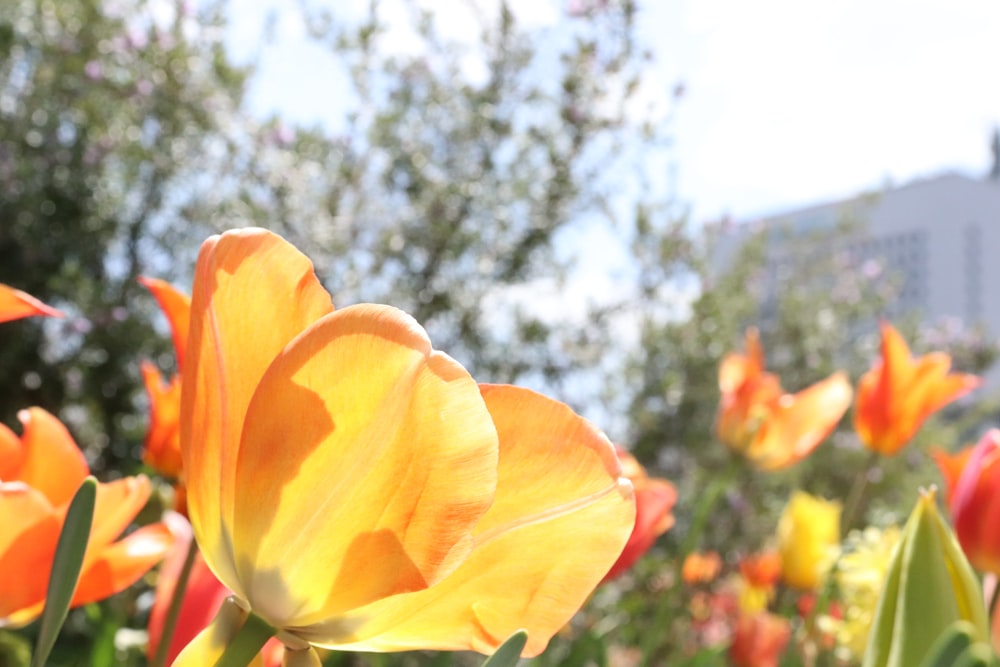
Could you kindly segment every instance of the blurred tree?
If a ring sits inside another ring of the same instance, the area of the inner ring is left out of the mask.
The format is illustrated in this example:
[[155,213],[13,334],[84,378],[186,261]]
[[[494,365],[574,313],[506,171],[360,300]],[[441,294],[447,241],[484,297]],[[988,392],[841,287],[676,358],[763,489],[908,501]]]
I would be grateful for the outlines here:
[[[17,409],[38,404],[66,418],[100,471],[105,444],[116,461],[136,461],[131,449],[141,437],[143,424],[133,416],[138,356],[166,352],[168,346],[150,330],[152,308],[134,279],[143,270],[183,276],[187,267],[172,271],[169,260],[196,243],[180,211],[197,192],[197,156],[218,140],[226,110],[239,104],[245,74],[227,62],[217,31],[219,15],[196,22],[183,4],[151,6],[143,2],[84,0],[11,0],[0,5],[0,221],[0,279],[57,305],[69,314],[65,321],[24,321],[0,329],[0,371],[5,389],[0,396],[0,417],[9,423]],[[43,327],[50,334],[44,341],[38,334]]]

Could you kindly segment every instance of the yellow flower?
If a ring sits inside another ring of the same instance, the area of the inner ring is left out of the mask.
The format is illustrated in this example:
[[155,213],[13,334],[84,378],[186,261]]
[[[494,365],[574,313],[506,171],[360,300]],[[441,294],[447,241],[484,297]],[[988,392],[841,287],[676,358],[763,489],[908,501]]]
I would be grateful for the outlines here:
[[[248,614],[245,627],[270,626],[291,650],[314,645],[347,650],[394,651],[422,648],[490,652],[520,627],[529,633],[524,655],[536,655],[572,616],[622,552],[634,524],[635,500],[609,439],[565,406],[528,390],[506,386],[478,386],[459,363],[432,348],[425,331],[407,314],[387,306],[363,304],[334,311],[307,258],[284,240],[263,230],[247,229],[208,239],[199,255],[193,287],[189,339],[182,373],[181,444],[191,521],[206,562]],[[209,665],[230,632],[212,625],[182,653],[175,665]]]
[[802,589],[814,590],[820,582],[821,567],[830,549],[835,548],[839,541],[841,506],[839,502],[826,500],[800,491],[795,491],[784,510],[778,524],[778,541],[782,567],[782,578],[787,584]]

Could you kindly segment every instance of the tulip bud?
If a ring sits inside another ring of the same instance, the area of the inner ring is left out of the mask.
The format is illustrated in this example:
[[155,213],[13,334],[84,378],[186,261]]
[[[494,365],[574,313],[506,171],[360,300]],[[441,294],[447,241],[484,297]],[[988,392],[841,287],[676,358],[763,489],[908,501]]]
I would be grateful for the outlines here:
[[922,664],[930,653],[935,640],[958,620],[968,621],[974,629],[976,641],[989,641],[988,621],[978,580],[947,525],[938,512],[935,500],[935,490],[922,491],[915,508],[907,522],[893,556],[880,597],[862,667],[909,667]]

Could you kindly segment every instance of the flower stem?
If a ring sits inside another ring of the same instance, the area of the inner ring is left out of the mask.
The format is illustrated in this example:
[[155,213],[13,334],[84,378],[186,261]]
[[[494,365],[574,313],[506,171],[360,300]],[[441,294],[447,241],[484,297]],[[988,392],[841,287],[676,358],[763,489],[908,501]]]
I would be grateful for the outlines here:
[[871,472],[877,464],[880,457],[879,452],[871,451],[864,468],[858,474],[855,479],[847,498],[842,516],[842,532],[845,536],[850,530],[862,505],[863,498],[869,484]]
[[196,541],[191,537],[187,552],[173,591],[170,604],[165,618],[156,653],[149,667],[164,667],[187,587],[189,579],[198,550]]
[[277,630],[255,614],[250,613],[246,620],[215,665],[215,667],[247,667],[269,639],[276,634]]

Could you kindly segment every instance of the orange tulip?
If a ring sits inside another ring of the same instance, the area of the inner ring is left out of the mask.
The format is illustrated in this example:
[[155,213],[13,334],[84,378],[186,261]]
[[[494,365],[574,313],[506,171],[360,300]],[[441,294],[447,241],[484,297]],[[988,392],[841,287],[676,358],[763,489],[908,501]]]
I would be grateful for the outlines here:
[[5,322],[32,316],[43,316],[64,317],[63,313],[45,304],[26,293],[0,283],[0,322]]
[[633,483],[636,507],[635,524],[631,534],[620,556],[602,581],[612,580],[631,568],[652,546],[658,537],[667,531],[674,523],[674,518],[671,512],[676,502],[677,496],[675,487],[669,482],[663,479],[648,477],[645,470],[632,455],[622,448],[616,447],[624,475]]
[[[177,620],[164,664],[171,665],[182,649],[211,622],[224,602],[232,593],[221,584],[208,568],[199,553],[192,566]],[[188,549],[193,538],[189,524],[181,514],[168,513],[165,520],[176,537],[176,541],[159,572],[153,605],[149,619],[147,657],[152,662],[159,647],[167,615]],[[280,667],[283,650],[279,641],[272,639],[265,648],[263,664],[272,667]]]
[[861,379],[858,386],[854,418],[854,427],[862,442],[870,449],[883,455],[895,455],[912,439],[923,423],[930,415],[979,386],[980,379],[973,375],[949,373],[951,361],[947,354],[936,352],[914,359],[904,339],[888,322],[882,322],[880,326],[882,335],[881,358]]
[[931,448],[930,453],[942,476],[946,493],[946,503],[950,506],[961,474],[968,462],[975,446],[967,446],[952,454],[939,447]]
[[[39,407],[19,412],[24,431],[20,438],[0,423],[0,521],[3,525],[0,535],[0,625],[19,626],[31,621],[41,612],[57,542],[69,503],[89,471],[83,455],[61,422]],[[126,588],[162,559],[173,540],[171,534],[163,524],[145,526],[114,542],[147,501],[150,490],[149,481],[141,475],[98,485],[93,525],[72,606],[77,606],[105,598]]]
[[735,667],[777,667],[791,637],[791,627],[789,619],[763,611],[753,614],[740,614],[735,627],[729,653],[730,660]]
[[[198,257],[192,297],[190,338],[182,377],[181,440],[191,522],[207,565],[234,594],[238,606],[272,627],[287,647],[305,650],[310,644],[348,650],[392,651],[422,648],[490,652],[518,628],[529,631],[524,655],[536,655],[579,608],[621,552],[635,523],[635,500],[608,438],[564,405],[527,390],[506,386],[478,386],[457,362],[432,348],[424,330],[410,317],[392,307],[364,304],[335,311],[306,258],[281,238],[263,230],[244,229],[208,239]],[[182,652],[176,665],[207,665],[225,649],[215,623]]]
[[[179,373],[167,383],[154,365],[148,362],[142,362],[141,370],[150,406],[150,418],[143,453],[143,461],[166,477],[180,480],[182,476],[182,463],[179,440],[180,397],[181,383]],[[140,277],[138,281],[150,290],[166,315],[171,328],[178,368],[182,368],[187,342],[190,317],[190,299],[165,281],[150,278]],[[183,488],[179,486],[178,493],[183,494]]]
[[685,584],[693,584],[710,582],[716,578],[721,570],[722,562],[720,555],[716,551],[702,552],[692,552],[686,556],[682,566],[681,578]]
[[777,584],[781,576],[781,555],[777,550],[772,550],[746,557],[740,561],[739,568],[742,578],[755,587],[772,587]]
[[776,375],[764,371],[764,355],[756,329],[749,329],[746,334],[746,354],[731,353],[724,358],[719,370],[719,382],[721,397],[716,426],[717,435],[723,442],[743,455],[757,468],[770,471],[787,468],[808,456],[833,430],[851,403],[851,389],[845,375],[839,372],[796,394],[785,394]]
[[956,535],[970,563],[978,570],[1000,575],[1000,531],[996,530],[1000,519],[1000,430],[992,429],[986,433],[975,447],[962,471],[949,502]]

